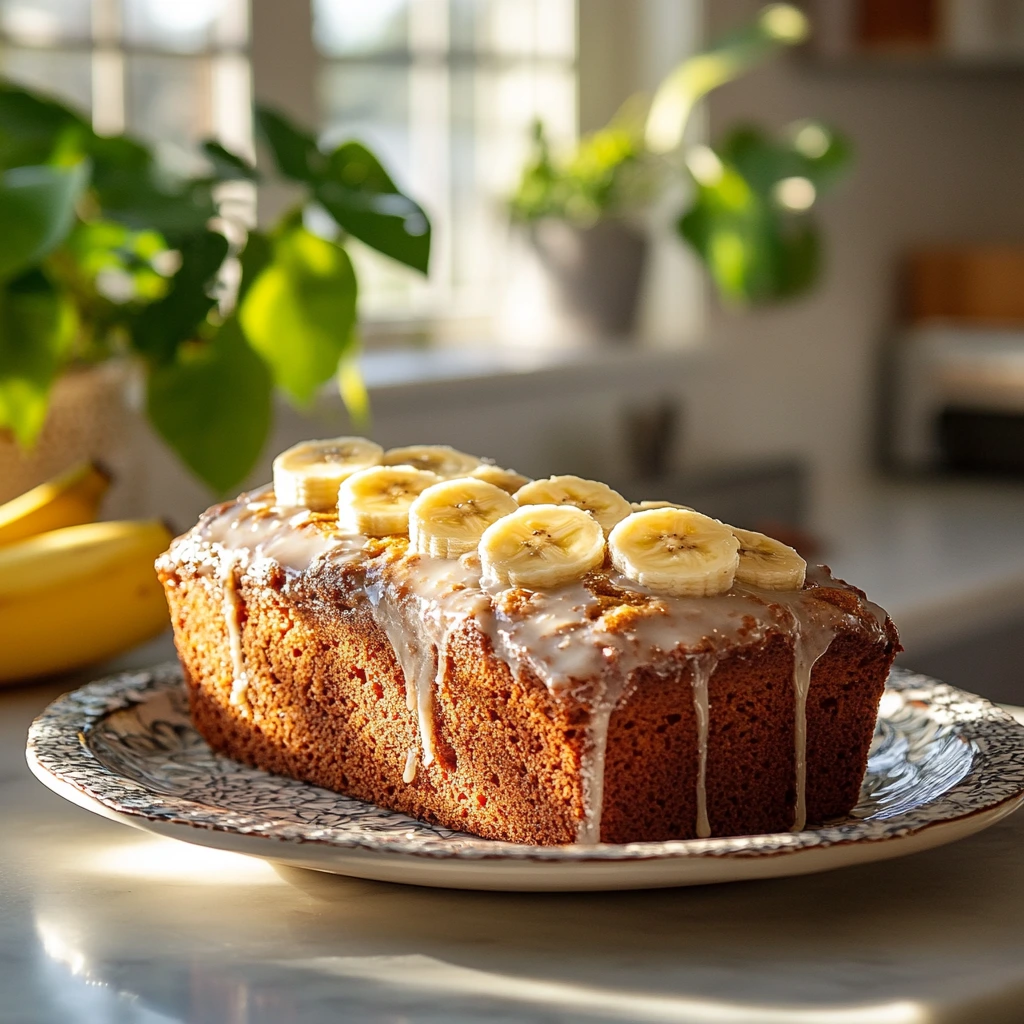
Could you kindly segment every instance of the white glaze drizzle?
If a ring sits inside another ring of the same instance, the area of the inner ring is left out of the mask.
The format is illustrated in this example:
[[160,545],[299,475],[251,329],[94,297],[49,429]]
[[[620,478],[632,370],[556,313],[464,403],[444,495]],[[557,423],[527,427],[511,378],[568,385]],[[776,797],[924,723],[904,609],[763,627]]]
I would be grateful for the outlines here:
[[[806,703],[812,671],[842,623],[862,621],[814,595],[814,586],[795,592],[769,592],[741,586],[714,598],[659,598],[614,572],[608,578],[613,587],[643,595],[646,609],[624,628],[605,622],[596,596],[580,581],[561,588],[530,594],[525,609],[499,588],[481,588],[479,563],[474,554],[453,561],[413,555],[378,563],[363,556],[367,538],[342,535],[303,511],[274,508],[269,491],[243,496],[237,503],[211,510],[189,534],[175,542],[165,559],[168,565],[191,563],[201,575],[215,575],[225,588],[225,619],[239,625],[234,564],[250,574],[275,564],[294,577],[324,562],[350,564],[363,571],[361,591],[393,648],[406,681],[407,706],[415,713],[420,749],[409,749],[403,779],[414,782],[418,765],[429,766],[435,758],[434,694],[444,683],[447,638],[468,620],[490,637],[494,651],[514,674],[528,668],[558,698],[570,695],[591,705],[591,716],[580,768],[584,810],[576,841],[589,844],[599,843],[604,786],[604,765],[610,717],[627,692],[632,672],[641,667],[678,674],[679,662],[668,657],[679,649],[690,666],[697,734],[696,834],[711,835],[705,794],[710,713],[708,686],[721,652],[740,642],[753,645],[776,629],[793,637],[795,713],[794,742],[796,803],[793,828],[803,829],[806,817]],[[885,612],[862,599],[858,605],[870,615],[879,640],[884,640]],[[842,587],[824,569],[808,571],[808,582],[819,586]]]
[[717,658],[713,656],[689,658],[692,677],[692,685],[698,740],[698,768],[696,786],[696,824],[695,829],[697,838],[707,838],[711,836],[711,831],[707,808],[706,782],[707,772],[708,738],[710,721],[709,680],[717,664]]
[[232,671],[232,682],[230,701],[233,705],[241,705],[245,704],[249,681],[245,665],[240,622],[241,606],[235,572],[235,562],[233,558],[224,558],[220,564],[219,580],[223,593],[223,601],[222,610],[227,630]]
[[490,613],[489,603],[478,587],[479,566],[474,554],[458,560],[433,559],[413,554],[406,556],[398,564],[386,563],[367,572],[364,589],[375,619],[390,641],[405,680],[407,707],[416,715],[420,748],[419,762],[424,768],[433,763],[435,756],[435,693],[444,684],[447,663],[446,652],[449,635],[468,620],[483,621]]
[[418,754],[416,748],[411,748],[407,754],[405,766],[403,774],[403,781],[407,784],[412,784],[415,780],[417,769]]
[[803,831],[806,824],[806,756],[807,742],[806,709],[814,665],[825,654],[836,634],[835,625],[822,626],[798,619],[794,640],[794,669],[793,678],[795,699],[794,722],[795,790],[796,794],[792,831]]

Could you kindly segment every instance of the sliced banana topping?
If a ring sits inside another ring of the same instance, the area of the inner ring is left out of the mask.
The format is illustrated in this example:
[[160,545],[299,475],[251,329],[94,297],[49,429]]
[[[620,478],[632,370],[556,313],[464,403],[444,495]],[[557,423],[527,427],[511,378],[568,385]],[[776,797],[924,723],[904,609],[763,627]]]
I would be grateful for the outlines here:
[[603,563],[605,552],[604,536],[601,527],[591,515],[570,504],[529,504],[496,521],[484,531],[479,544],[479,552],[485,581],[494,581],[508,586],[539,589],[556,587],[576,580]]
[[518,507],[511,496],[499,487],[480,479],[465,477],[442,481],[426,488],[413,502],[409,510],[410,548],[421,554],[436,558],[452,559],[476,549],[482,534],[491,524],[515,511]]
[[606,534],[620,521],[631,513],[630,504],[617,492],[604,483],[569,475],[563,475],[530,482],[515,492],[514,497],[519,505],[550,504],[575,506],[591,514],[600,525]]
[[796,550],[775,539],[757,532],[731,528],[740,543],[738,567],[736,571],[736,579],[743,583],[769,590],[797,590],[803,588],[806,571],[806,563]]
[[483,461],[472,471],[471,475],[499,487],[512,495],[525,485],[530,482],[529,478],[513,470],[500,467],[492,463]]
[[338,492],[338,521],[340,529],[376,537],[407,533],[409,528],[409,511],[413,502],[425,489],[441,481],[435,473],[404,466],[375,466],[348,477],[341,485]]
[[309,441],[298,444],[278,455],[273,462],[273,473],[275,501],[280,506],[301,506],[317,512],[333,510],[337,503],[339,486],[348,477],[357,472],[380,463],[384,452],[381,446],[362,437],[340,437],[332,439]]
[[711,518],[689,510],[669,507],[634,512],[615,526],[608,539],[613,566],[626,577],[654,591],[674,596],[712,596],[729,590],[734,581],[738,564],[740,543],[730,528]]
[[393,466],[403,465],[434,473],[441,478],[468,476],[482,462],[479,458],[444,445],[417,445],[390,449],[384,453],[382,461],[384,465]]
[[633,511],[641,511],[664,508],[677,508],[689,511],[695,511],[691,506],[687,506],[679,503],[660,500],[646,500],[638,502],[631,502],[631,507]]

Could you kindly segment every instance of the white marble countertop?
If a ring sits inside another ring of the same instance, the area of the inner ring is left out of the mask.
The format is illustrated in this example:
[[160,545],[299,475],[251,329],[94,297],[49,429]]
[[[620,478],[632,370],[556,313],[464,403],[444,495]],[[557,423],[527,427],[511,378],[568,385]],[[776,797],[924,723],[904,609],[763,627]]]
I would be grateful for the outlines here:
[[[1019,1024],[1024,1014],[1024,814],[958,844],[890,862],[785,880],[633,893],[538,895],[443,891],[353,880],[291,869],[149,836],[67,804],[32,778],[23,761],[24,736],[30,721],[68,682],[0,693],[0,1020],[8,1024],[319,1024],[323,1022],[664,1022],[695,1024],[911,1024]],[[136,652],[130,662],[147,665],[168,655],[166,639]]]
[[836,574],[863,589],[872,600],[884,606],[898,626],[906,649],[911,652],[950,642],[992,626],[1024,619],[1024,485],[1017,483],[977,482],[926,479],[901,482],[875,481],[852,489],[842,502],[829,502],[836,510],[820,527],[828,545],[822,557]]

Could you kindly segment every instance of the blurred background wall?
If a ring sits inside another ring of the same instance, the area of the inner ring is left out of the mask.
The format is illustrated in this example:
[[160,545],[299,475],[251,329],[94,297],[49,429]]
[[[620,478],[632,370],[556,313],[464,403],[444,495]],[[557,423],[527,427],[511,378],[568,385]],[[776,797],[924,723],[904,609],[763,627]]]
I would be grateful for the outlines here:
[[[856,143],[856,169],[821,210],[829,243],[825,276],[818,290],[791,306],[739,317],[709,302],[706,346],[722,359],[714,371],[715,385],[691,393],[692,445],[705,452],[799,451],[814,461],[822,519],[828,521],[872,468],[878,413],[881,345],[894,328],[899,313],[902,260],[908,249],[923,243],[1019,242],[1024,235],[1024,129],[1024,77],[1016,68],[917,63],[830,62],[796,57],[771,65],[717,91],[709,100],[710,132],[740,119],[782,124],[810,114],[842,126]],[[751,15],[758,4],[739,0],[719,0],[707,6],[708,30],[714,34]]]

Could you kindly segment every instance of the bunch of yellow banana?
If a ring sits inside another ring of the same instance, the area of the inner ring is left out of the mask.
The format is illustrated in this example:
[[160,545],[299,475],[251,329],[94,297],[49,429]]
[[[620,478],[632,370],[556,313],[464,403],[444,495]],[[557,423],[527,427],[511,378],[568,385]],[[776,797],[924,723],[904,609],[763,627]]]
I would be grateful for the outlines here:
[[172,535],[167,526],[159,521],[93,522],[111,478],[95,464],[84,464],[0,506],[0,685],[73,669],[116,654],[161,632],[168,624],[167,606],[153,567],[154,558],[167,547]]

